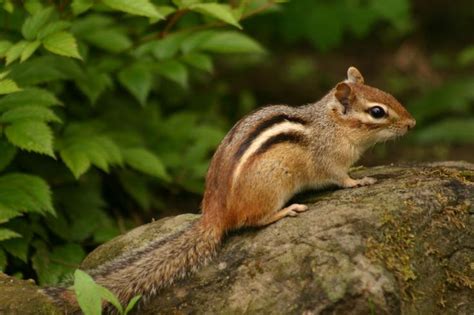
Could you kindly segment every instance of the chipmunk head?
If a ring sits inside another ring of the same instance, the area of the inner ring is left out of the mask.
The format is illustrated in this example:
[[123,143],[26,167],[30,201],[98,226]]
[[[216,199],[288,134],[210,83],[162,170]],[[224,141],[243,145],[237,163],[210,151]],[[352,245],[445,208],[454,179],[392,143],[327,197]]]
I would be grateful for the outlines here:
[[336,101],[332,108],[332,112],[336,120],[347,128],[351,138],[370,144],[391,139],[403,135],[410,129],[414,127],[416,123],[415,119],[408,112],[392,95],[373,87],[364,84],[364,79],[361,73],[354,67],[350,67],[347,72],[347,80],[339,83],[334,90],[334,94]]

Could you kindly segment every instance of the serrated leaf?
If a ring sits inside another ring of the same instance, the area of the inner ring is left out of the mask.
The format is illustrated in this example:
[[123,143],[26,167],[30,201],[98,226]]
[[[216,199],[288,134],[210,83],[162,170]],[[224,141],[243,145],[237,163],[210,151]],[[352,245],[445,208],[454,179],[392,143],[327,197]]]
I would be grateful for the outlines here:
[[136,63],[136,64],[126,68],[119,72],[118,77],[119,81],[139,102],[142,106],[146,104],[146,100],[149,93],[151,89],[152,83],[152,75],[150,71],[150,68],[143,64]]
[[46,107],[34,105],[25,106],[14,108],[7,111],[0,116],[0,122],[7,123],[13,123],[19,120],[29,119],[37,121],[50,122],[52,121],[57,122],[61,122],[61,119],[50,109]]
[[136,0],[132,1],[126,0],[102,0],[103,3],[113,9],[135,15],[143,16],[153,18],[164,18],[156,9],[154,5],[150,1],[146,0]]
[[95,104],[97,100],[100,96],[108,87],[112,85],[112,81],[110,77],[107,73],[102,73],[97,71],[97,69],[92,68],[88,70],[83,78],[76,80],[76,83],[78,87],[89,99],[92,104]]
[[20,91],[21,90],[13,80],[9,79],[2,79],[4,80],[0,80],[0,95],[8,94]]
[[2,112],[17,107],[34,105],[43,106],[47,107],[48,106],[58,105],[62,103],[56,98],[54,94],[46,90],[35,88],[28,88],[12,94],[7,95],[0,99],[0,112]]
[[54,7],[48,7],[37,12],[31,16],[26,19],[22,26],[22,33],[25,39],[32,41],[35,39],[40,29],[48,23],[51,18],[54,11]]
[[6,54],[6,53],[13,44],[10,42],[6,40],[0,40],[0,58],[3,58]]
[[81,308],[85,315],[100,315],[102,307],[101,302],[101,298],[100,291],[91,276],[82,271],[78,269],[74,274],[74,290],[76,294],[77,300]]
[[10,173],[0,177],[0,203],[7,207],[17,211],[26,212],[50,213],[54,215],[54,210],[51,197],[51,192],[47,183],[41,178],[36,176],[18,173]]
[[253,39],[242,33],[231,31],[226,31],[222,32],[217,32],[212,35],[207,41],[202,42],[199,48],[205,50],[217,53],[264,53],[265,51],[261,45]]
[[28,43],[27,41],[23,40],[19,42],[18,42],[9,48],[6,53],[6,65],[8,65],[12,63],[14,61],[19,58],[25,48]]
[[226,23],[234,26],[242,30],[241,26],[233,14],[232,9],[228,4],[210,3],[198,3],[200,4],[195,4],[189,7],[191,10],[209,16],[213,17]]
[[92,164],[107,172],[110,165],[121,165],[123,162],[122,154],[115,142],[105,135],[100,135],[100,132],[94,130],[88,134],[84,134],[83,128],[87,127],[80,128],[84,125],[74,124],[67,127],[64,138],[59,141],[58,146],[61,158],[74,175],[77,178],[87,171]]
[[23,215],[22,214],[22,213],[13,209],[10,208],[1,203],[0,204],[0,224],[3,223],[7,222],[11,219],[15,217]]
[[162,162],[157,156],[146,149],[142,148],[131,148],[123,151],[124,158],[125,162],[133,168],[141,172],[161,179],[168,180],[170,179]]
[[43,44],[46,49],[56,54],[65,56],[69,57],[73,57],[78,59],[82,59],[79,53],[77,45],[76,40],[72,34],[68,32],[62,31],[46,36],[43,40]]
[[20,120],[6,127],[4,132],[7,138],[11,143],[20,148],[29,151],[45,154],[54,158],[53,145],[53,135],[49,126],[45,123],[32,120]]
[[24,49],[21,54],[20,62],[22,62],[28,59],[37,49],[40,46],[41,42],[39,41],[32,41],[34,42],[29,42]]
[[15,156],[16,152],[17,151],[15,147],[9,143],[4,139],[0,138],[0,171],[2,171],[8,166]]
[[0,228],[0,241],[8,240],[9,239],[21,237],[22,236],[18,233],[9,229],[4,228]]
[[71,5],[74,15],[78,15],[83,13],[89,10],[93,5],[93,0],[73,0],[72,4]]
[[77,148],[73,147],[69,147],[64,149],[60,151],[61,158],[69,169],[73,174],[76,179],[80,177],[83,174],[90,168],[91,164],[90,160],[87,155]]
[[207,72],[212,72],[213,68],[212,59],[207,55],[199,53],[191,53],[193,54],[189,54],[182,57],[182,60],[186,63],[194,67]]
[[159,63],[155,67],[156,71],[161,75],[166,78],[179,84],[184,87],[188,86],[187,85],[188,79],[188,72],[185,66],[179,62],[171,59],[172,60],[166,60]]
[[40,40],[51,34],[60,32],[71,27],[71,22],[65,21],[57,21],[50,23],[38,32],[37,37]]

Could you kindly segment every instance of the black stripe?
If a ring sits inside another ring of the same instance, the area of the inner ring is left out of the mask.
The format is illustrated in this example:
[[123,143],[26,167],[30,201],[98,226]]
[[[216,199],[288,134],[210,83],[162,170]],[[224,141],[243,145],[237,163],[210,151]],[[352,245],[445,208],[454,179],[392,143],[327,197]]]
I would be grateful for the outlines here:
[[296,132],[289,132],[285,133],[281,133],[267,139],[258,149],[255,153],[255,155],[261,154],[269,150],[273,145],[284,142],[297,143],[301,143],[305,141],[305,137],[304,134]]
[[304,119],[300,118],[301,117],[290,116],[286,114],[279,114],[281,115],[274,116],[269,119],[264,121],[257,126],[248,136],[244,142],[240,146],[235,155],[236,160],[241,157],[252,143],[264,130],[268,129],[273,126],[282,122],[287,121],[298,123],[303,125],[307,123]]

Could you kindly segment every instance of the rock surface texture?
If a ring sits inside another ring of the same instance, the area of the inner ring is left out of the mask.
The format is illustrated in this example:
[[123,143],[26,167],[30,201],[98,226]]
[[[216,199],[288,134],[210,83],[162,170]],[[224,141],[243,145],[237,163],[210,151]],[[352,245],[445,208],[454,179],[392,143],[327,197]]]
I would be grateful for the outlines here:
[[[474,314],[474,165],[460,161],[406,166],[386,166],[354,171],[353,177],[374,176],[379,182],[373,186],[305,194],[296,198],[310,205],[310,210],[294,218],[286,218],[270,226],[260,229],[247,229],[233,233],[226,238],[217,256],[205,267],[169,288],[163,290],[140,307],[139,314]],[[198,215],[183,215],[173,218],[167,218],[140,227],[100,247],[90,254],[82,264],[82,269],[91,269],[112,258],[145,245],[150,239],[166,237],[197,219]],[[15,293],[7,284],[10,279],[0,275],[0,314],[8,313],[12,306],[8,304]],[[25,305],[22,314],[45,307],[44,300],[38,299],[38,306]],[[24,287],[33,285],[25,281]]]

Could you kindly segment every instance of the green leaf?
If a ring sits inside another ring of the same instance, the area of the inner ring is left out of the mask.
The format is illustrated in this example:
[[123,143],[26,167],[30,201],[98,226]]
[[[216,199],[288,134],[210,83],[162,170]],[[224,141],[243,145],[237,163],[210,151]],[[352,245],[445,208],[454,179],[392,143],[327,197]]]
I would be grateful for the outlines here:
[[175,60],[166,60],[159,63],[155,66],[156,71],[164,77],[179,84],[184,87],[188,86],[187,85],[188,79],[188,74],[187,70],[185,66],[179,62]]
[[102,299],[103,299],[109,302],[118,310],[120,314],[123,314],[123,308],[118,299],[111,291],[104,287],[98,284],[95,285],[97,285],[97,289]]
[[77,178],[87,171],[91,164],[92,164],[107,172],[109,169],[109,165],[121,165],[123,161],[122,153],[117,145],[109,136],[101,135],[99,130],[86,130],[87,126],[79,124],[70,124],[66,130],[64,137],[58,141],[58,146],[61,158],[74,175]]
[[22,214],[21,212],[14,210],[0,203],[0,224],[3,223],[7,222],[11,219],[18,216],[21,216]]
[[89,10],[93,5],[93,0],[73,0],[72,4],[71,5],[74,15],[78,15],[83,13]]
[[0,80],[4,79],[5,78],[9,75],[10,71],[10,70],[2,72],[0,74]]
[[41,3],[41,0],[25,0],[24,3],[25,9],[32,15],[43,9],[43,7]]
[[20,148],[29,151],[45,154],[54,158],[53,145],[53,134],[47,123],[30,120],[20,120],[22,121],[17,121],[13,124],[6,127],[5,130],[5,134],[7,138],[11,143]]
[[43,44],[46,49],[56,54],[65,56],[69,57],[73,57],[78,59],[82,59],[79,53],[76,41],[73,35],[68,32],[62,31],[46,36],[43,40]]
[[11,162],[14,158],[16,154],[16,148],[5,140],[1,138],[0,139],[0,171],[3,171]]
[[7,111],[0,116],[0,122],[7,123],[12,123],[16,121],[25,119],[29,119],[37,121],[51,122],[52,121],[57,122],[61,122],[61,119],[50,109],[46,107],[35,105],[25,106],[14,108]]
[[37,38],[41,40],[42,39],[54,33],[57,33],[71,27],[71,23],[67,21],[56,21],[49,24],[39,31],[37,35]]
[[101,301],[100,289],[98,289],[98,285],[94,282],[93,278],[84,272],[78,269],[74,274],[74,290],[76,294],[77,299],[80,306],[85,315],[100,315],[102,306]]
[[33,247],[35,247],[36,251],[32,258],[33,267],[37,273],[40,284],[54,284],[59,282],[64,279],[75,270],[75,266],[79,266],[80,263],[85,256],[84,250],[78,244],[68,243],[64,245],[53,247],[52,250],[48,248],[44,242],[38,240],[33,242]]
[[100,29],[83,36],[83,39],[91,44],[104,50],[113,53],[118,53],[124,51],[128,49],[132,46],[132,41],[128,38],[123,30],[116,28],[107,28],[105,29]]
[[22,33],[25,39],[32,41],[35,39],[40,29],[46,25],[50,20],[54,11],[54,7],[48,7],[37,12],[32,16],[28,17],[25,21],[22,27]]
[[64,149],[60,151],[61,158],[69,169],[73,174],[76,179],[77,179],[89,169],[91,165],[91,162],[88,156],[78,148],[74,147],[70,147]]
[[0,58],[3,58],[6,54],[6,53],[12,45],[12,43],[6,40],[0,40]]
[[135,15],[143,16],[153,18],[164,18],[156,9],[154,5],[147,0],[136,0],[132,1],[126,0],[102,0],[103,3],[113,9]]
[[177,9],[174,7],[166,5],[158,5],[160,6],[156,6],[157,11],[163,15],[163,17],[166,17],[175,12]]
[[20,85],[25,86],[31,86],[54,81],[75,79],[82,78],[84,73],[82,68],[79,66],[77,61],[70,58],[64,57],[57,55],[50,54],[43,56],[37,56],[22,63],[18,63],[12,66],[10,77],[12,79]]
[[78,87],[89,99],[92,104],[94,104],[105,90],[112,85],[112,81],[109,75],[105,73],[99,72],[96,68],[92,68],[87,70],[85,77],[75,80]]
[[36,176],[18,173],[10,173],[0,177],[0,203],[6,207],[17,211],[26,212],[37,212],[43,214],[47,212],[53,214],[55,213],[52,203],[51,192],[47,183],[41,178]]
[[215,33],[206,41],[201,44],[199,48],[205,50],[217,53],[264,53],[265,51],[263,47],[257,42],[251,38],[246,35],[242,33],[231,31],[224,31]]
[[207,55],[199,53],[191,53],[193,54],[189,54],[182,57],[182,60],[186,63],[198,69],[211,73],[213,69],[212,59]]
[[0,247],[0,272],[4,272],[7,265],[7,258],[5,252]]
[[162,39],[151,43],[151,49],[155,57],[159,59],[166,59],[171,58],[175,56],[179,50],[182,41],[189,35],[185,32],[178,32],[180,33],[171,34]]
[[168,180],[170,179],[162,162],[158,157],[149,151],[143,148],[134,148],[130,149],[127,149],[123,151],[124,158],[125,162],[133,168],[141,172],[161,179]]
[[61,104],[59,100],[50,92],[46,90],[35,88],[28,88],[12,94],[10,94],[0,99],[0,112],[8,110],[16,107],[32,105],[45,106],[45,107],[50,106]]
[[8,65],[12,63],[14,61],[19,58],[26,46],[27,46],[28,42],[24,40],[18,42],[9,48],[7,52],[6,53],[6,65]]
[[41,42],[39,41],[32,41],[34,42],[29,42],[25,47],[21,54],[20,62],[22,62],[28,59],[37,49],[41,44]]
[[152,83],[152,75],[149,68],[144,64],[136,63],[131,66],[126,68],[119,72],[118,77],[119,81],[139,102],[142,106],[146,104],[146,100],[149,93],[151,89]]
[[3,79],[5,80],[0,80],[0,95],[13,93],[21,90],[13,80],[9,79]]
[[222,21],[228,24],[235,26],[240,29],[243,29],[233,14],[232,9],[228,4],[210,3],[198,3],[200,4],[195,4],[189,7],[191,10],[213,17]]
[[140,295],[136,295],[138,296],[133,297],[129,302],[124,312],[124,315],[127,315],[134,307],[140,299],[142,296]]
[[23,236],[22,238],[15,238],[7,240],[3,242],[2,243],[2,247],[11,255],[17,258],[26,263],[28,260],[28,251],[30,243],[31,237],[31,235],[27,236],[28,237]]
[[21,237],[22,236],[18,233],[14,231],[8,229],[2,228],[0,228],[0,241],[8,240],[9,239]]

